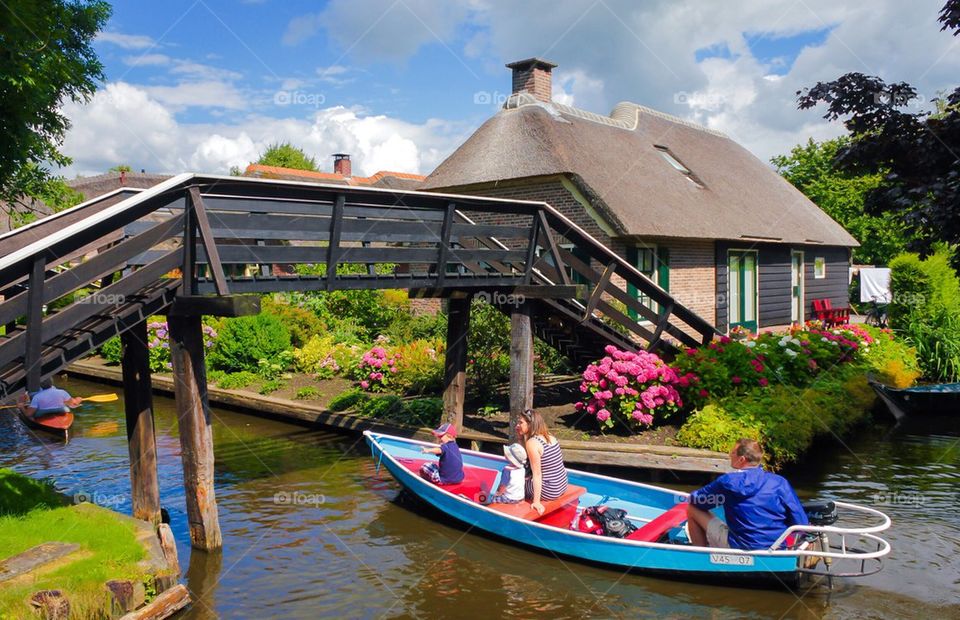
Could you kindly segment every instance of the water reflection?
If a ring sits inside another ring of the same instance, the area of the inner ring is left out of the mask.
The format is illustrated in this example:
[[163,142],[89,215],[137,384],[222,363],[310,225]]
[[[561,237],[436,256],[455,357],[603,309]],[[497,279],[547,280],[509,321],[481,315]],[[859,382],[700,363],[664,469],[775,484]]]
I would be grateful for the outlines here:
[[[564,561],[496,541],[447,523],[414,499],[402,493],[385,472],[378,474],[367,449],[358,439],[222,411],[215,411],[215,482],[225,546],[221,553],[193,552],[189,549],[175,415],[170,400],[156,399],[161,501],[170,513],[187,584],[196,601],[184,618],[449,617],[573,617],[846,618],[903,616],[960,617],[958,585],[960,449],[952,430],[878,427],[868,430],[843,446],[827,446],[789,474],[802,497],[836,497],[880,507],[895,519],[889,537],[895,549],[883,573],[863,580],[841,583],[829,596],[816,589],[799,597],[784,591],[744,590],[652,579]],[[70,445],[37,439],[12,416],[0,417],[0,466],[11,466],[27,474],[53,477],[69,495],[81,491],[119,499],[113,508],[129,513],[128,459],[121,402],[80,411]],[[103,392],[103,387],[73,383],[70,388],[79,393]]]

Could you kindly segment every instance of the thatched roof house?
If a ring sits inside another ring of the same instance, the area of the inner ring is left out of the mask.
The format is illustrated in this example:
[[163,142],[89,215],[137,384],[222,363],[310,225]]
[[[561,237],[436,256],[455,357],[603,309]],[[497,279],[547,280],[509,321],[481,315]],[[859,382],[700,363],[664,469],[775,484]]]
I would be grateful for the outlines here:
[[849,250],[858,243],[851,235],[766,164],[724,134],[631,102],[619,103],[608,117],[552,102],[550,80],[553,64],[536,58],[506,65],[513,70],[514,91],[500,111],[487,121],[425,180],[421,189],[543,200],[564,211],[567,216],[632,261],[685,304],[723,329],[734,323],[753,328],[786,324],[804,318],[814,298],[830,297],[835,305],[845,306]]

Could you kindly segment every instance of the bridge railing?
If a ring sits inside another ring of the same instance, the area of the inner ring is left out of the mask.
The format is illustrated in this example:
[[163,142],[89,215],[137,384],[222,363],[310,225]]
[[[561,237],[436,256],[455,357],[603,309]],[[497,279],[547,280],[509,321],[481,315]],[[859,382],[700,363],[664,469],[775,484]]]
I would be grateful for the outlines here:
[[[715,334],[712,327],[548,204],[464,196],[185,174],[133,195],[117,204],[86,207],[0,238],[0,291],[10,292],[0,304],[0,324],[8,327],[0,343],[0,382],[9,389],[25,380],[31,385],[125,329],[123,321],[147,312],[162,312],[177,294],[193,295],[374,288],[491,290],[520,286],[570,285],[569,269],[589,284],[590,294],[584,299],[550,300],[603,335],[599,313],[631,334],[634,341],[656,344],[665,337],[689,345],[707,341]],[[96,284],[99,289],[45,315],[45,307]],[[510,224],[471,223],[463,217],[464,212],[494,214]],[[659,305],[658,313],[636,300],[627,288],[629,284]],[[644,320],[635,320],[619,309],[625,306]],[[563,246],[577,247],[577,256]]]

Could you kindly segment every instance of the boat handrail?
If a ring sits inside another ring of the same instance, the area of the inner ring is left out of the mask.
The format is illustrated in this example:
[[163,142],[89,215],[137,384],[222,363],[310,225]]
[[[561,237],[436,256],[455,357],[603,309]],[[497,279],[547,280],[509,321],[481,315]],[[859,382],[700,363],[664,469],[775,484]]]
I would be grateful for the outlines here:
[[777,550],[790,535],[797,533],[821,533],[847,535],[859,535],[876,538],[873,534],[884,531],[890,527],[892,522],[887,514],[875,509],[839,501],[833,501],[838,508],[865,513],[872,516],[880,517],[881,521],[879,525],[864,527],[821,526],[809,525],[794,525],[787,528],[775,542],[771,545],[770,550]]

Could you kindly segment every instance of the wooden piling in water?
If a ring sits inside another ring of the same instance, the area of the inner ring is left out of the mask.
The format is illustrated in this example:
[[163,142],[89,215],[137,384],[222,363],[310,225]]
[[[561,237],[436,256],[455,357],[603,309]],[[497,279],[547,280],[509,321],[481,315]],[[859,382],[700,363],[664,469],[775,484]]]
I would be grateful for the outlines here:
[[122,368],[125,416],[130,464],[131,492],[133,517],[156,524],[160,523],[160,501],[154,421],[152,403],[152,391],[146,321],[142,320],[121,335],[122,351]]
[[463,419],[466,384],[467,346],[471,303],[471,297],[449,299],[443,392],[444,421],[454,423],[459,431],[463,431]]
[[510,424],[509,435],[512,442],[516,439],[516,425],[522,412],[533,407],[534,385],[533,360],[533,351],[532,308],[530,302],[525,302],[516,306],[511,313],[510,377],[509,399],[510,403]]
[[169,315],[168,321],[175,396],[179,427],[187,510],[191,542],[194,548],[206,550],[217,549],[223,545],[214,490],[214,450],[207,390],[201,317],[197,315],[181,316]]

